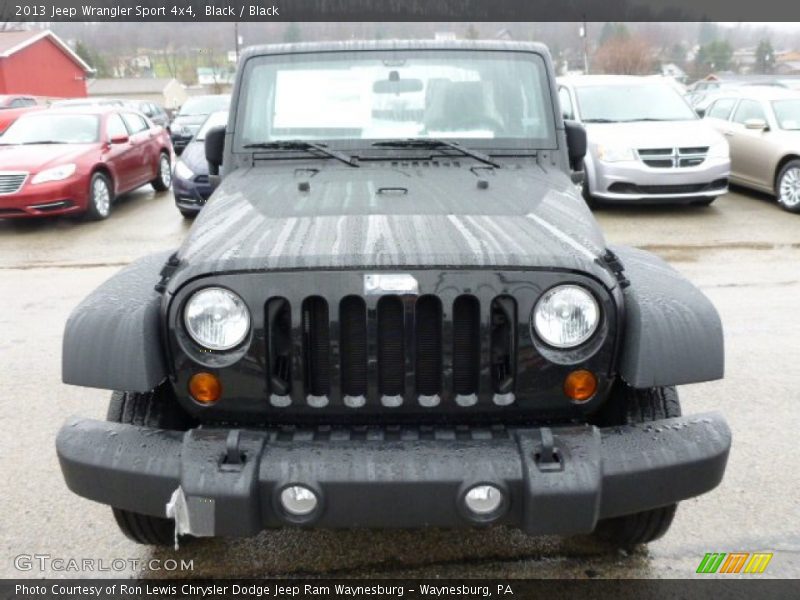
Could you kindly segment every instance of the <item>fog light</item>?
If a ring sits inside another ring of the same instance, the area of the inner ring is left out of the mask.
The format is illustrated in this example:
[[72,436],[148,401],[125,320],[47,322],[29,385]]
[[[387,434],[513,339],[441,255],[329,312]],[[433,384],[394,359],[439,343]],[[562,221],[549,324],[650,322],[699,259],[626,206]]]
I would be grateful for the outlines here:
[[469,489],[465,495],[464,502],[469,511],[478,516],[487,516],[498,511],[503,501],[503,494],[500,489],[492,485],[478,485]]
[[283,508],[287,513],[293,516],[307,516],[313,512],[318,507],[318,499],[316,494],[310,489],[304,486],[298,485],[294,485],[286,488],[280,493],[280,501]]
[[597,380],[594,374],[587,370],[582,369],[571,372],[566,378],[564,384],[564,392],[570,399],[576,402],[584,402],[589,400],[594,395],[597,390]]
[[205,372],[200,372],[192,376],[189,382],[189,391],[193,399],[199,403],[207,405],[215,403],[221,397],[221,385],[218,378],[213,374]]

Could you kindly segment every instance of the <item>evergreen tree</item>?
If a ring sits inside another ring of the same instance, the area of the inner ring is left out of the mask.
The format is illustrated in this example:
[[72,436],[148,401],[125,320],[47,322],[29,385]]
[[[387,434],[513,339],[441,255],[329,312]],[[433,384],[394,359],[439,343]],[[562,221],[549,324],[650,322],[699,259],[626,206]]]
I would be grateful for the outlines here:
[[775,64],[775,52],[769,40],[761,40],[757,47],[755,55],[755,68],[758,73],[767,74],[773,72]]

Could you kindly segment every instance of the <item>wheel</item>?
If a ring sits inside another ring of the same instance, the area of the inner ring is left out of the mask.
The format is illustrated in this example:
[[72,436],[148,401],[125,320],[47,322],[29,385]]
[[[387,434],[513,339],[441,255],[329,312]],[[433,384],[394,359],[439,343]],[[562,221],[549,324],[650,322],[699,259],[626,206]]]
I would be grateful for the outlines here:
[[581,185],[581,190],[582,196],[587,205],[591,210],[595,210],[598,206],[598,202],[596,198],[592,195],[589,186],[589,172],[586,167],[586,163],[584,161],[583,166],[583,170],[584,176],[583,181]]
[[159,157],[158,170],[157,177],[150,182],[152,186],[156,191],[161,192],[167,191],[170,188],[172,176],[170,157],[166,152],[162,152]]
[[[642,390],[631,388],[621,383],[612,393],[612,397],[608,401],[609,407],[604,416],[605,424],[633,424],[680,416],[681,412],[678,394],[674,387],[661,387]],[[636,545],[650,542],[663,536],[669,528],[676,512],[677,503],[629,515],[600,520],[593,534],[599,540],[621,548],[629,548]]]
[[595,210],[598,206],[597,200],[590,194],[588,180],[584,179],[581,188],[582,195],[587,205],[591,210]]
[[179,209],[180,212],[182,216],[186,219],[194,219],[197,215],[199,211],[195,211],[184,209]]
[[783,167],[778,176],[776,183],[776,194],[777,200],[781,207],[790,212],[796,213],[800,213],[800,160],[791,160]]
[[113,190],[110,179],[103,172],[95,172],[90,179],[88,205],[85,217],[90,220],[102,220],[107,218],[110,214],[113,201]]
[[[107,420],[112,422],[166,429],[185,430],[191,426],[191,421],[187,414],[182,410],[169,390],[163,386],[149,393],[116,392],[112,394],[107,414]],[[147,515],[112,507],[113,514],[118,526],[125,536],[137,543],[162,546],[170,546],[174,544],[175,525],[172,519]]]

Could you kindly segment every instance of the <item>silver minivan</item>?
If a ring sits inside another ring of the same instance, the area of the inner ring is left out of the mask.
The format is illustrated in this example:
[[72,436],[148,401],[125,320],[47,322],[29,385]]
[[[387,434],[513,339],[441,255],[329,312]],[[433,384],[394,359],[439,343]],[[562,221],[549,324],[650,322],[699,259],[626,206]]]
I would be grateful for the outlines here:
[[586,75],[561,78],[558,82],[561,107],[564,118],[581,122],[587,130],[589,148],[584,163],[585,170],[584,195],[590,205],[598,200],[612,202],[667,202],[708,205],[717,197],[727,192],[730,169],[729,149],[726,139],[697,116],[673,86],[648,77]]

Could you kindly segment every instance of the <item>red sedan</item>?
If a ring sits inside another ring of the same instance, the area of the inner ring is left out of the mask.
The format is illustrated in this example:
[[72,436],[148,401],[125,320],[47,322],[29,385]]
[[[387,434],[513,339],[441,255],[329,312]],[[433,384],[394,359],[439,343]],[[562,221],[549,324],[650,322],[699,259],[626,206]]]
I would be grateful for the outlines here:
[[89,219],[103,219],[109,216],[115,196],[149,183],[158,191],[167,191],[171,182],[171,162],[173,154],[169,135],[162,127],[153,125],[141,114],[123,109],[86,108],[81,110],[46,110],[23,115],[9,127],[0,139],[0,218],[30,217],[84,213]]

